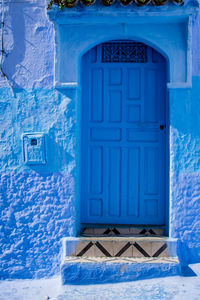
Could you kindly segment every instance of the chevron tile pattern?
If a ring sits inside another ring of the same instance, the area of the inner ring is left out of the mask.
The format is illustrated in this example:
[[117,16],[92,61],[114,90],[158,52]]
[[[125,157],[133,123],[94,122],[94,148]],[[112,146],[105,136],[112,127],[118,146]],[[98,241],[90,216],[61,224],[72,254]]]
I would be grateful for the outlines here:
[[141,258],[151,258],[170,257],[168,250],[168,246],[165,241],[141,240],[127,240],[129,239],[121,240],[104,240],[98,239],[100,240],[84,240],[77,243],[73,252],[68,254],[68,256],[85,257],[118,257]]
[[104,228],[84,228],[82,232],[82,236],[105,236],[103,237],[110,236],[163,236],[164,231],[162,228],[146,227],[106,227]]

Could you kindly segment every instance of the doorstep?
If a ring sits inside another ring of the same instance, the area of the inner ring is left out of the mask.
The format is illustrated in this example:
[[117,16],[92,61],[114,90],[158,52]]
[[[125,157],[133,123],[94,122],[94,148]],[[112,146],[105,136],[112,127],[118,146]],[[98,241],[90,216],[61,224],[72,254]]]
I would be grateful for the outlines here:
[[125,237],[118,236],[112,237],[91,237],[69,237],[63,239],[63,258],[61,268],[61,275],[63,284],[78,284],[107,283],[159,277],[179,275],[181,272],[181,268],[177,256],[177,239],[174,239],[166,237],[137,237],[139,236]]

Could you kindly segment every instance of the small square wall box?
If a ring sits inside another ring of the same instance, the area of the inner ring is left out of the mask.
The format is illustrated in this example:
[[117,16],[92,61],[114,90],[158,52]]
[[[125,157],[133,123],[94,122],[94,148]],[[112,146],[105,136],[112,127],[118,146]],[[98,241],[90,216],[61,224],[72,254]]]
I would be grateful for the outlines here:
[[27,133],[23,135],[23,148],[24,160],[25,164],[30,165],[41,165],[46,164],[46,152],[45,139],[45,135],[42,133]]

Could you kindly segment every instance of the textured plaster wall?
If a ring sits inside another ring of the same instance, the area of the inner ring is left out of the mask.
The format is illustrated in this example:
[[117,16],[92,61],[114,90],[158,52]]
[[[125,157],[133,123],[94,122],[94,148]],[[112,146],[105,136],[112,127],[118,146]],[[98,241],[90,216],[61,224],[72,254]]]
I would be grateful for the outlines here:
[[171,205],[171,224],[172,236],[179,238],[180,252],[181,259],[188,262],[200,260],[200,178],[200,174],[199,170],[200,166],[200,134],[199,130],[200,126],[200,97],[199,93],[200,83],[200,78],[194,75],[192,84],[192,88],[180,93],[175,93],[172,98],[171,107],[171,153],[170,157],[171,161],[171,197],[172,201]]
[[[46,15],[45,1],[18,1],[12,1],[5,4],[5,46],[6,56],[4,60],[3,68],[14,88],[14,96],[2,76],[0,82],[0,205],[1,210],[0,225],[0,278],[25,278],[49,276],[59,272],[60,262],[61,240],[63,236],[74,235],[75,211],[74,181],[75,151],[74,147],[75,143],[74,136],[75,93],[72,89],[67,91],[62,90],[58,91],[53,88],[54,55],[54,36],[53,27]],[[24,132],[42,132],[46,134],[47,165],[38,166],[25,166],[23,161],[22,136]]]
[[192,89],[188,89],[176,92],[172,96],[172,100],[170,104],[170,110],[171,114],[170,118],[171,134],[171,151],[170,155],[171,165],[171,194],[172,202],[170,223],[171,223],[172,236],[179,238],[179,252],[181,260],[185,262],[196,262],[200,260],[200,173],[200,88],[200,57],[199,53],[200,37],[200,17],[197,15],[193,17],[192,44]]
[[[47,16],[44,0],[28,1],[20,1],[14,0],[5,3],[5,56],[3,68],[14,88],[12,93],[5,79],[0,77],[0,206],[1,210],[0,225],[0,254],[1,258],[0,271],[0,278],[25,278],[49,276],[59,272],[61,242],[61,238],[65,236],[75,236],[77,215],[75,199],[75,187],[76,105],[76,89],[57,89],[53,88],[54,70],[54,29]],[[193,22],[193,84],[192,89],[171,90],[170,111],[170,213],[170,224],[171,236],[180,238],[180,256],[182,260],[193,261],[200,259],[200,175],[199,171],[200,163],[199,153],[200,149],[200,92],[200,77],[199,34],[199,16]],[[46,134],[47,147],[47,164],[42,166],[26,166],[23,161],[22,136],[26,132],[42,132]],[[70,73],[69,67],[66,63],[61,78],[66,78]],[[79,36],[76,41],[81,45]]]

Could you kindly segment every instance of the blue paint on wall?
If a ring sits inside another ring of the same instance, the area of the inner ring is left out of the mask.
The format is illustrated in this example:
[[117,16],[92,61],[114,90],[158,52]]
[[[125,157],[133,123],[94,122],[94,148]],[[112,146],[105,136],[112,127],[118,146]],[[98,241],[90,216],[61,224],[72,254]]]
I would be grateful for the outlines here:
[[58,272],[59,268],[61,244],[61,238],[65,235],[73,235],[72,231],[75,213],[73,207],[70,203],[73,202],[73,178],[69,175],[65,175],[61,173],[50,173],[42,174],[33,171],[28,173],[16,172],[5,173],[0,175],[0,184],[1,196],[0,200],[1,206],[1,219],[0,223],[1,231],[1,259],[0,278],[26,278],[51,276]]
[[192,261],[193,262],[199,261],[200,257],[200,224],[199,220],[200,208],[200,175],[199,171],[200,165],[200,160],[199,156],[200,150],[200,137],[199,133],[200,123],[199,112],[200,108],[199,104],[200,98],[199,92],[200,78],[194,75],[192,89],[186,92],[187,97],[182,97],[180,94],[173,98],[173,102],[171,106],[171,160],[172,164],[171,169],[171,181],[172,203],[171,211],[172,213],[171,224],[172,232],[172,236],[179,238],[179,256],[182,261],[188,262]]
[[[1,89],[2,100],[6,101],[7,105],[2,105],[1,124],[0,134],[1,138],[0,202],[1,216],[0,226],[1,230],[1,257],[0,278],[26,278],[50,276],[60,271],[59,267],[61,248],[61,240],[63,236],[75,235],[75,220],[76,214],[75,210],[74,181],[75,172],[74,168],[75,164],[74,157],[74,101],[70,98],[73,93],[59,92],[45,89],[35,90],[15,90],[16,97],[11,99],[9,89]],[[46,165],[24,165],[22,135],[28,132],[46,132],[46,141],[47,161]]]
[[[82,10],[82,16],[68,18],[66,11],[59,13],[58,21],[65,23],[66,18],[70,24],[60,26],[60,35],[61,47],[56,47],[58,56],[62,62],[56,60],[55,82],[63,88],[57,89],[53,88],[54,72],[54,35],[53,24],[48,21],[44,0],[37,0],[33,3],[26,1],[18,3],[14,1],[6,3],[5,20],[5,56],[3,68],[14,87],[14,98],[5,79],[0,76],[0,200],[1,216],[0,227],[1,259],[0,278],[25,278],[51,276],[59,271],[61,243],[61,237],[76,236],[79,210],[75,186],[78,163],[76,168],[77,111],[80,98],[80,87],[75,87],[79,80],[81,55],[93,46],[105,40],[116,38],[130,38],[145,42],[159,51],[171,62],[169,77],[172,83],[179,82],[190,85],[187,78],[191,67],[187,59],[190,55],[187,51],[186,24],[184,14],[180,17],[181,21],[176,27],[174,21],[170,19],[174,9],[170,6],[164,24],[153,24],[146,26],[144,21],[151,8],[142,9],[136,19],[127,16],[126,11],[132,12],[133,8],[119,8],[119,14],[113,6],[108,11],[116,17],[109,18],[102,10],[102,16],[98,15],[94,18],[87,14],[87,9]],[[200,125],[200,79],[199,28],[200,16],[193,17],[193,35],[187,38],[192,41],[192,88],[169,89],[170,142],[170,236],[179,238],[179,258],[184,262],[200,261],[200,178],[199,167],[200,135],[199,131]],[[22,139],[23,133],[44,132],[47,138],[47,165],[29,166],[24,164],[23,157]],[[164,13],[165,7],[152,10],[151,20],[157,11]],[[142,20],[140,25],[132,25],[133,20]],[[70,82],[76,84],[69,84],[65,89],[63,85]],[[108,25],[105,33],[104,20]],[[84,25],[79,26],[80,20],[83,20]],[[60,40],[56,35],[56,46]],[[88,8],[91,13],[96,8]],[[164,18],[160,16],[159,23]],[[89,19],[90,25],[86,25]],[[75,11],[80,14],[81,10]]]

